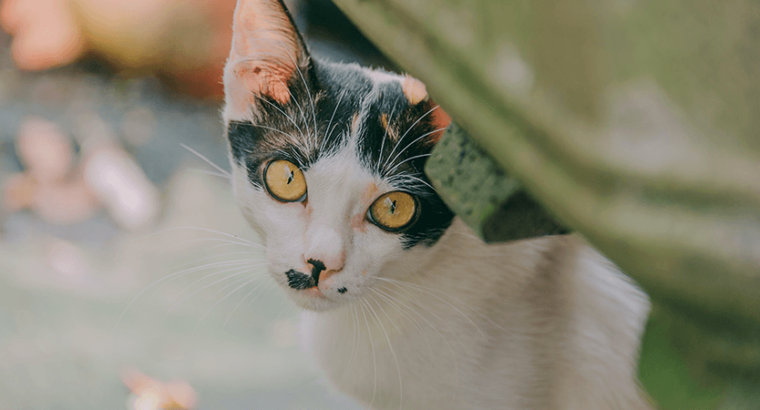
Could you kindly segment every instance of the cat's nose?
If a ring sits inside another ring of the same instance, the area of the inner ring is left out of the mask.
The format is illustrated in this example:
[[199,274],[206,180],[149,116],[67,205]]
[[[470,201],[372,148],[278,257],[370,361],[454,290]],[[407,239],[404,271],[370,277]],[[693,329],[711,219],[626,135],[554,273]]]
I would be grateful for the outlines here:
[[345,262],[345,253],[343,247],[343,242],[340,235],[335,229],[324,227],[320,229],[315,229],[311,231],[309,236],[313,239],[304,255],[304,261],[314,267],[310,260],[317,261],[324,266],[320,269],[329,272],[336,272],[341,270]]
[[342,267],[342,263],[339,269],[327,269],[326,265],[322,261],[313,259],[308,259],[307,263],[311,268],[311,276],[313,280],[314,286],[319,286],[320,279],[324,280],[333,274],[338,272]]

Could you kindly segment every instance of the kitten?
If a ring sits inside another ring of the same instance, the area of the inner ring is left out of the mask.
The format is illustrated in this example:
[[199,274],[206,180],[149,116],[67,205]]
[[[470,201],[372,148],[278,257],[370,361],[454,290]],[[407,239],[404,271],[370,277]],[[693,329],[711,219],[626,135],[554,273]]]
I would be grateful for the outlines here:
[[240,0],[235,13],[233,44],[224,74],[226,101],[223,116],[230,148],[235,196],[245,216],[265,242],[270,274],[294,302],[305,309],[301,325],[306,344],[329,379],[342,391],[372,409],[643,409],[650,408],[636,381],[637,348],[648,311],[648,298],[610,263],[576,236],[558,236],[494,245],[483,244],[443,203],[422,171],[426,157],[451,120],[428,96],[423,84],[414,78],[347,64],[336,64],[312,58],[281,0]]

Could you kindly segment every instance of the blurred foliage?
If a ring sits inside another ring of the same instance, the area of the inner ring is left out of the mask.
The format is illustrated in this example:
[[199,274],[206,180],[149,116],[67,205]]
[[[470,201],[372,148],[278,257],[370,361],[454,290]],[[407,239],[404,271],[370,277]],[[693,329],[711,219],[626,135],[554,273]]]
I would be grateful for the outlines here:
[[690,389],[704,389],[704,408],[759,408],[760,403],[747,393],[760,390],[760,177],[760,3],[752,0],[626,1],[549,0],[543,2],[466,0],[335,0],[338,5],[388,55],[427,84],[432,94],[489,154],[524,184],[531,194],[568,227],[578,230],[644,287],[656,304],[642,352],[642,380],[663,409],[699,408],[676,399],[690,397]]
[[0,4],[0,24],[5,31],[13,35],[12,56],[17,66],[23,70],[43,70],[72,63],[86,54],[99,56],[120,70],[135,73],[156,73],[173,83],[180,85],[183,91],[198,96],[222,96],[221,73],[231,42],[231,22],[236,0],[230,0],[134,0],[126,2],[117,0],[3,0]]

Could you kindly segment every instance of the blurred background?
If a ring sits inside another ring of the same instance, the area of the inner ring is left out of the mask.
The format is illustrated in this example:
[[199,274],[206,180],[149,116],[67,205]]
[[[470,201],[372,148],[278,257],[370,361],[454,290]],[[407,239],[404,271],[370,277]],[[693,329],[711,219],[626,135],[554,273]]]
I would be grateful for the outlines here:
[[[296,309],[263,273],[257,240],[235,207],[224,171],[229,169],[220,119],[222,68],[229,49],[235,0],[0,0],[0,205],[0,409],[358,409],[356,405],[331,389],[296,342]],[[329,1],[287,1],[314,55],[341,61],[393,68]]]

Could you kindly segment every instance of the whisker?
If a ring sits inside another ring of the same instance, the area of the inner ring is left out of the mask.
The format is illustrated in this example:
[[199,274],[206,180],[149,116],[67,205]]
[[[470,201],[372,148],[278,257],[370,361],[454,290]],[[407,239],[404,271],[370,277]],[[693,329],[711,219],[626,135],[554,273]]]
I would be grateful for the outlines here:
[[[119,325],[124,316],[138,299],[146,292],[154,286],[171,278],[176,277],[183,276],[194,271],[206,269],[210,267],[220,267],[215,264],[209,264],[204,266],[185,269],[171,274],[157,280],[152,283],[139,292],[128,304],[117,320],[115,326]],[[226,264],[222,266],[231,266],[235,264],[243,265],[250,262],[218,262],[218,263]]]
[[[383,278],[375,277],[375,279],[387,281],[392,283],[396,282],[396,283],[405,285],[410,287],[415,288],[420,291],[428,294],[442,301],[447,304],[454,309],[475,327],[484,339],[486,340],[488,339],[477,324],[473,321],[458,308],[449,302],[442,298],[428,291],[424,287],[407,282],[388,278]],[[465,304],[460,301],[457,302],[461,303],[464,305]],[[451,297],[449,294],[445,296]],[[471,310],[475,310],[473,309],[470,307]],[[457,300],[453,298],[453,296],[452,299]]]
[[363,314],[368,332],[368,336],[372,349],[373,357],[374,379],[373,395],[370,403],[369,410],[371,410],[373,406],[376,395],[377,389],[377,365],[374,344],[369,324],[366,313],[365,307],[365,303],[363,298],[359,299],[361,305]]
[[[456,353],[446,337],[439,331],[437,327],[432,324],[426,317],[410,307],[409,309],[414,313],[415,313],[433,329],[447,346],[453,358],[455,367],[455,383],[458,387],[458,362]],[[396,284],[390,283],[397,287],[401,291],[405,292],[409,296],[417,303],[417,305],[429,314],[440,321],[452,332],[454,332],[450,325],[439,316],[427,308],[411,293],[402,288]],[[388,288],[383,284],[379,284],[380,287],[386,290],[390,293],[392,290]],[[399,303],[404,304],[400,300]],[[460,345],[461,347],[461,340]]]
[[189,294],[183,298],[173,306],[167,311],[164,317],[168,316],[169,314],[185,300],[215,284],[219,283],[236,276],[249,272],[258,267],[263,265],[254,265],[252,266],[245,266],[241,268],[230,269],[212,273],[201,278],[197,280],[188,286],[185,291],[181,292],[180,295],[195,284],[209,277],[228,272],[233,271],[239,271],[231,275],[226,276],[226,277],[215,281]]
[[[210,296],[206,299],[206,302],[208,302],[215,298],[215,297],[229,288],[234,286],[239,283],[250,279],[252,277],[248,276],[244,276],[244,277],[237,279],[226,285]],[[241,273],[245,273],[247,272],[243,272]]]
[[320,145],[320,152],[324,151],[324,146],[326,142],[330,137],[332,132],[331,129],[331,125],[338,108],[339,108],[343,98],[347,91],[343,90],[340,95],[338,101],[329,121],[326,130],[326,134],[322,141]]
[[437,192],[436,188],[431,185],[427,182],[418,177],[408,174],[398,174],[388,179],[389,183],[393,183],[397,181],[401,183],[403,183],[403,179],[408,179],[419,182],[423,184],[428,187],[435,192]]
[[[402,378],[399,364],[394,350],[389,336],[385,327],[369,301],[368,302],[368,306],[370,309],[372,314],[377,318],[377,322],[384,334],[396,366],[399,379],[399,409],[401,409],[403,401]],[[368,295],[374,299],[376,304],[377,302],[372,295]],[[378,307],[383,308],[379,304]],[[399,332],[402,333],[400,330],[399,328]],[[388,316],[389,320],[391,318]],[[391,322],[393,324],[392,319]]]
[[[273,107],[285,116],[296,128],[299,132],[301,136],[304,141],[307,139],[302,129],[298,125],[292,117],[287,114],[281,109],[271,102],[266,99],[259,96],[254,95],[254,97],[262,101],[267,103]],[[296,144],[299,141],[291,135],[283,132],[284,134],[289,136]]]
[[317,129],[317,125],[316,112],[315,103],[312,94],[306,81],[302,71],[298,65],[293,58],[292,55],[288,54],[291,58],[291,60],[296,68],[303,83],[307,91],[311,104],[314,126],[314,138],[316,138],[318,133]]
[[194,239],[190,239],[179,242],[173,244],[168,248],[177,248],[186,245],[194,243],[203,242],[218,242],[226,246],[234,245],[237,246],[241,246],[256,249],[262,249],[256,246],[244,243],[237,242],[226,239],[216,238],[196,238]]
[[[209,256],[193,260],[194,261],[180,263],[174,266],[172,269],[178,269],[183,266],[194,267],[198,267],[196,264],[203,261],[207,261],[215,258],[219,258],[232,255],[245,254],[249,254],[250,256],[251,251],[237,251],[235,252],[229,252],[221,254]],[[215,263],[235,262],[240,261],[255,261],[259,259],[242,259],[233,261],[227,260],[217,262],[213,262]],[[226,246],[224,245],[215,245],[215,247],[222,246]],[[200,266],[205,266],[204,264]]]
[[210,165],[217,170],[226,177],[231,178],[231,173],[217,165],[206,157],[190,147],[183,143],[180,143],[180,146],[187,150],[201,159]]
[[[382,160],[383,153],[384,149],[384,145],[388,134],[388,130],[393,119],[396,107],[395,103],[392,109],[390,117],[386,126],[383,138],[381,142],[381,147],[379,152],[380,154],[377,163],[375,167],[375,172],[380,173],[379,167]],[[392,155],[392,153],[388,155]]]
[[[264,281],[256,286],[239,301],[228,316],[225,321],[222,327],[223,331],[227,324],[241,304],[255,291],[262,286],[268,283],[271,284],[271,282]],[[253,302],[261,293],[261,292],[255,296],[249,304]],[[266,289],[265,287],[262,291]]]
[[348,373],[349,369],[352,367],[358,352],[358,342],[359,338],[358,323],[358,314],[356,310],[356,307],[352,302],[349,306],[351,311],[352,319],[353,340],[352,349],[348,364],[346,365],[338,382],[336,385],[340,385],[345,377]]
[[262,246],[254,242],[240,237],[235,235],[230,234],[216,230],[208,228],[199,227],[191,226],[178,226],[164,229],[142,236],[138,239],[142,239],[160,234],[165,233],[176,230],[181,230],[185,229],[192,230],[196,230],[220,235],[234,239],[238,241],[244,242],[249,245]]
[[189,168],[190,171],[207,175],[223,178],[229,180],[231,179],[231,176],[201,169],[193,168]]
[[[390,162],[390,164],[393,164],[405,150],[412,146],[420,140],[433,134],[433,133],[442,131],[446,129],[447,128],[440,128],[435,130],[434,130],[424,134],[418,137],[410,143],[408,144],[400,151],[396,155]],[[390,172],[392,171],[387,171],[386,174]]]
[[430,357],[430,361],[431,365],[433,361],[433,349],[427,334],[417,320],[410,314],[398,305],[396,302],[407,307],[406,308],[419,315],[419,313],[415,312],[412,308],[406,305],[402,302],[396,298],[390,295],[375,288],[368,288],[372,291],[376,293],[379,297],[384,299],[388,303],[395,307],[399,312],[410,320],[411,320],[415,327],[425,338],[427,344],[429,348]]
[[415,156],[408,158],[401,162],[397,164],[392,168],[388,171],[388,173],[392,173],[399,167],[405,163],[419,158],[429,157],[433,154],[423,154]]
[[215,303],[200,317],[193,331],[194,335],[203,319],[210,313],[213,308],[241,289],[256,280],[260,278],[260,275],[253,277],[249,280],[245,282],[229,293],[226,296]]
[[[269,284],[266,289],[266,290],[270,290],[277,287],[278,286],[278,282],[274,281],[267,281]],[[292,304],[286,304],[286,308],[289,309],[294,309],[298,310],[299,309]],[[247,306],[251,306],[256,299],[256,297],[249,302]],[[278,316],[274,318],[276,319],[274,320],[279,320],[279,316]]]
[[408,133],[410,131],[423,119],[439,107],[440,106],[435,106],[415,121],[407,130],[398,141],[394,146],[394,147],[385,163],[383,165],[383,169],[386,169],[388,161],[393,155],[396,149],[403,140]]

